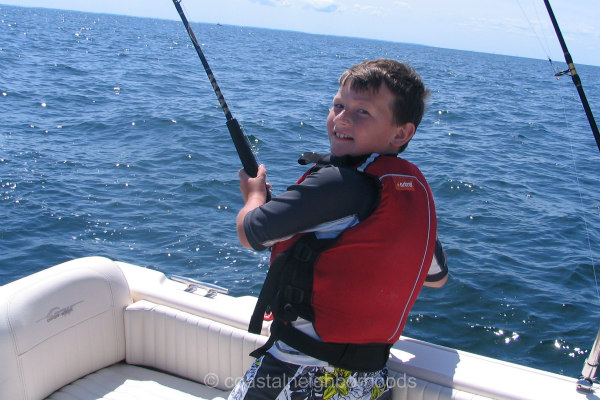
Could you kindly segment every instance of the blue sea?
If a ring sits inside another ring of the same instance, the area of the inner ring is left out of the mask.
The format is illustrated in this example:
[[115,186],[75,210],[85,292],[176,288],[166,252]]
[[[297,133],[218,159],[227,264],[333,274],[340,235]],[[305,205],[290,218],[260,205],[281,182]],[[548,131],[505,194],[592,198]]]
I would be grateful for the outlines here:
[[[451,277],[443,289],[424,288],[403,334],[410,337],[571,376],[578,376],[600,325],[600,156],[570,77],[554,78],[554,70],[566,69],[564,62],[529,59],[388,42],[241,27],[191,24],[234,116],[243,124],[259,162],[266,164],[274,195],[282,192],[306,169],[295,162],[303,151],[328,152],[325,121],[341,72],[364,59],[388,57],[408,62],[418,70],[432,93],[426,114],[404,157],[418,165],[429,181],[436,199],[440,237],[448,254]],[[98,255],[223,285],[235,295],[257,295],[268,267],[268,254],[245,249],[238,243],[233,220],[242,205],[237,174],[240,164],[225,125],[225,117],[181,22],[0,5],[0,285],[76,257]],[[593,110],[600,116],[600,67],[576,65]]]

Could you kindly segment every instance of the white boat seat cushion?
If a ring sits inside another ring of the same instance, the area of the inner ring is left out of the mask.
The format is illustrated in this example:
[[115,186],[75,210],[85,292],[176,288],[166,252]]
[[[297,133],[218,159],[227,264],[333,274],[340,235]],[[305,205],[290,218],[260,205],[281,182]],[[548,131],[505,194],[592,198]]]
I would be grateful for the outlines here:
[[128,284],[120,268],[112,261],[105,258],[91,257],[68,262],[5,285],[0,293],[0,304],[4,305],[0,310],[0,399],[42,399],[59,388],[85,375],[123,360],[125,354],[124,309],[131,301]]
[[228,392],[224,391],[158,371],[142,367],[130,365],[123,363],[118,363],[87,376],[65,387],[51,395],[47,400],[103,399],[118,400],[146,399],[161,400],[189,400],[208,399],[215,400],[227,398]]
[[146,300],[142,300],[128,306],[125,311],[126,362],[113,365],[91,374],[63,388],[50,396],[48,400],[105,399],[117,400],[133,399],[179,400],[192,399],[218,399],[227,398],[229,392],[249,367],[254,359],[247,354],[263,344],[267,337],[251,334],[243,330],[163,305],[159,305]]
[[265,343],[268,337],[251,334],[246,331],[166,306],[143,300],[130,305],[125,311],[126,351],[126,363],[155,368],[223,390],[230,391],[255,359],[248,354]]

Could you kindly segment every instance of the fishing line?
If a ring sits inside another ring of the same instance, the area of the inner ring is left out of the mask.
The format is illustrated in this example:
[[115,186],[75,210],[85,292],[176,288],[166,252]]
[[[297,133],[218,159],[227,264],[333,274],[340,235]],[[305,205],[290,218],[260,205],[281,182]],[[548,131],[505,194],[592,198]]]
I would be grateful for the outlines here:
[[[524,16],[536,38],[542,50],[545,54],[548,60],[554,71],[555,76],[559,76],[561,73],[557,68],[553,62],[550,53],[551,46],[549,44],[547,39],[547,35],[543,33],[541,28],[538,30],[531,21],[525,9],[520,1],[516,0]],[[537,25],[542,27],[547,25],[541,23],[542,19],[540,17],[538,13],[538,9],[535,5],[539,3],[534,2],[533,11],[535,15],[535,20],[538,22]],[[544,42],[541,42],[543,38]]]
[[[598,287],[598,277],[596,273],[596,264],[594,260],[594,254],[592,250],[592,245],[587,220],[585,217],[585,209],[583,203],[583,197],[579,180],[579,173],[575,159],[575,152],[573,149],[573,142],[570,135],[566,135],[569,139],[569,146],[571,149],[571,157],[575,171],[575,180],[577,183],[577,191],[579,195],[579,201],[581,209],[581,217],[585,230],[588,246],[589,255],[588,256],[592,264],[592,273],[594,277],[594,282],[596,289],[596,297],[600,305],[600,291]],[[600,337],[600,331],[599,331],[593,344],[588,357],[587,357],[581,372],[581,377],[577,382],[577,391],[589,392],[591,387],[596,381],[595,377],[598,364],[598,345]],[[568,128],[567,110],[564,98],[561,93],[561,102],[563,106],[563,117]],[[570,132],[572,130],[566,130]]]
[[[545,53],[548,58],[550,58],[549,53],[550,46],[549,46],[547,40],[546,43],[542,43],[542,38],[546,39],[545,36],[539,34],[538,29],[534,25],[528,15],[520,0],[515,0],[521,9],[524,16],[542,49]],[[539,27],[539,21],[541,21],[536,8],[534,8],[535,17]]]
[[[569,73],[576,88],[598,148],[600,151],[600,133],[582,85],[581,79],[576,70],[575,65],[569,52],[565,41],[551,6],[549,0],[544,0],[544,4],[546,8],[562,50]],[[584,364],[581,377],[577,382],[577,391],[586,393],[590,393],[594,391],[593,384],[597,382],[595,376],[600,359],[600,332],[599,330],[589,355]],[[595,277],[595,266],[593,262],[593,257],[591,253],[591,245],[589,245],[590,249],[590,258],[593,264],[594,275]],[[587,224],[584,216],[584,222],[586,226],[586,232],[588,232],[588,245],[589,243],[589,232],[587,229]],[[596,279],[596,287],[598,293],[598,284]]]
[[566,129],[567,133],[566,137],[568,138],[570,147],[572,164],[573,166],[574,172],[580,204],[580,213],[582,221],[584,225],[589,254],[588,256],[591,263],[596,292],[598,303],[600,306],[600,285],[598,280],[598,276],[596,272],[596,266],[593,254],[590,231],[589,230],[589,226],[586,217],[583,197],[576,160],[571,132],[573,131],[573,126],[570,125],[567,115],[566,101],[562,93],[559,93],[563,110],[564,125],[571,129]]
[[[566,128],[568,141],[571,153],[571,157],[580,204],[580,214],[585,230],[585,235],[587,242],[589,254],[588,257],[591,263],[593,276],[598,303],[600,304],[600,285],[596,271],[596,264],[594,258],[591,241],[591,237],[588,222],[585,215],[585,210],[582,190],[576,160],[573,144],[572,132],[574,127],[570,125],[567,115],[567,111],[565,98],[561,92],[559,92],[563,113],[563,118]],[[536,37],[542,49],[546,54],[552,68],[557,81],[560,76],[569,73],[571,70],[563,71],[558,71],[550,56],[550,47],[548,43],[546,35],[541,35],[547,45],[543,43],[539,33],[532,23],[520,1],[517,2]],[[536,21],[543,21],[539,16],[537,8],[534,5],[534,11],[536,15]],[[541,26],[546,26],[546,24],[538,24]]]

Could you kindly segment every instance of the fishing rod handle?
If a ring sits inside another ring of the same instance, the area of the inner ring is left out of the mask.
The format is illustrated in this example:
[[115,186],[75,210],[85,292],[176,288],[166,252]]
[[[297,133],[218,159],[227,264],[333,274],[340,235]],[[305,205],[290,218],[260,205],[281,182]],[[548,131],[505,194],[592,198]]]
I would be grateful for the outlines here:
[[[246,174],[253,178],[257,176],[258,172],[258,165],[255,157],[251,149],[248,141],[242,130],[242,129],[237,120],[233,118],[226,123],[233,142]],[[266,200],[267,202],[271,200],[270,188],[266,187]]]
[[257,176],[258,169],[258,165],[247,139],[244,134],[237,120],[235,118],[226,122],[229,132],[245,171],[249,176],[253,178]]

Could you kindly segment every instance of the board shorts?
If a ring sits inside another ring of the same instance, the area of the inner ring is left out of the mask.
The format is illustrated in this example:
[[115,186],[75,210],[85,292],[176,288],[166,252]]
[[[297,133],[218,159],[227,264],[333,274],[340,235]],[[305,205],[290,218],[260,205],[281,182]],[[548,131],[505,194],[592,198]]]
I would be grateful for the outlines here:
[[236,385],[230,394],[228,400],[340,400],[344,399],[361,400],[384,400],[391,399],[391,391],[387,386],[388,372],[387,368],[374,372],[355,372],[339,368],[324,366],[306,366],[282,362],[268,353],[256,360],[244,376]]

